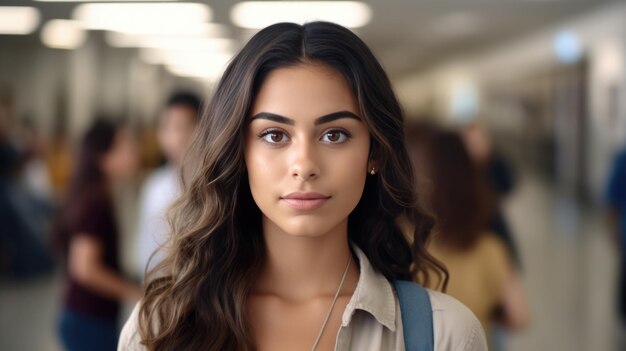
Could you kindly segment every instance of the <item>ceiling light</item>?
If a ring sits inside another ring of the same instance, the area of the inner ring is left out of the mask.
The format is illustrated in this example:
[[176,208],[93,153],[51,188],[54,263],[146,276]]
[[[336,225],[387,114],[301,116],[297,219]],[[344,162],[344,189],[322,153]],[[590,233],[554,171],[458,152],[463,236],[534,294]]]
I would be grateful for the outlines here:
[[237,25],[244,28],[252,28],[256,29],[261,28],[280,22],[293,22],[302,24],[309,21],[320,20],[332,22],[351,28],[361,27],[369,23],[372,15],[372,11],[368,5],[357,1],[249,1],[236,4],[231,10],[230,15],[232,21]]
[[159,37],[148,39],[141,43],[143,47],[148,47],[175,50],[191,50],[222,51],[232,51],[233,47],[233,43],[231,39],[215,38],[201,38],[185,37],[179,38]]
[[207,52],[192,50],[169,50],[149,48],[142,48],[140,51],[140,57],[145,61],[151,63],[155,63],[167,65],[188,66],[206,66],[207,70],[210,69],[221,72],[229,61],[233,56],[233,54],[228,52]]
[[223,25],[214,23],[171,23],[166,26],[149,25],[151,26],[127,26],[114,31],[117,33],[124,34],[138,38],[148,36],[196,36],[219,37],[228,37],[229,35],[227,28]]
[[220,77],[222,71],[216,71],[206,66],[189,66],[169,65],[164,66],[172,73],[179,76],[188,77],[201,78],[206,79],[211,81],[216,80]]
[[198,24],[210,21],[212,16],[212,11],[207,5],[199,3],[91,3],[79,5],[74,11],[73,18],[81,22],[84,28],[95,30],[107,30],[138,34],[151,34],[168,33],[184,31],[184,27],[189,26],[195,30]]
[[55,19],[47,22],[42,29],[41,36],[42,41],[47,47],[62,49],[74,49],[82,45],[86,37],[85,31],[80,27],[80,23],[76,21],[70,20]]
[[176,50],[191,50],[217,52],[233,51],[234,47],[233,40],[222,38],[199,37],[177,36],[137,36],[124,33],[114,32],[107,32],[104,37],[108,44],[114,47],[131,47],[154,48]]
[[573,31],[569,30],[561,30],[554,35],[553,40],[553,49],[556,56],[559,61],[565,63],[574,63],[580,60],[583,54],[583,52],[580,41],[578,37]]
[[32,33],[36,29],[39,24],[40,18],[40,13],[35,7],[1,6],[0,9],[0,34],[19,34],[23,35]]
[[451,91],[450,104],[450,110],[451,116],[456,122],[467,123],[475,118],[479,108],[479,95],[477,87],[472,81],[466,80],[458,80],[453,83]]
[[226,66],[233,56],[233,53],[225,53],[205,52],[193,50],[170,50],[147,48],[140,49],[140,56],[143,61],[152,64],[162,64],[171,72],[179,76],[192,77],[199,77],[207,79],[217,79],[223,72]]

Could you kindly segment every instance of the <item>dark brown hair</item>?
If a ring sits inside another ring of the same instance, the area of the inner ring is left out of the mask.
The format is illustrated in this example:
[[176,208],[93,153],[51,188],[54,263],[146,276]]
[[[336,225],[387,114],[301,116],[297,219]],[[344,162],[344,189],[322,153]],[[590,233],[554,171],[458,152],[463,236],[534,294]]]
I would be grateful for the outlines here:
[[419,137],[414,139],[416,144],[413,150],[415,163],[421,168],[419,171],[421,178],[418,186],[420,193],[427,195],[429,205],[436,217],[436,224],[435,229],[437,241],[447,246],[462,249],[470,248],[485,231],[488,219],[490,198],[489,192],[476,164],[471,158],[460,135],[456,132],[424,125],[419,128]]
[[253,100],[266,76],[274,69],[308,63],[323,64],[342,74],[355,96],[365,123],[371,135],[371,158],[376,160],[379,173],[374,177],[367,177],[363,195],[355,210],[349,216],[348,235],[363,251],[377,270],[390,280],[429,280],[429,273],[435,272],[441,280],[447,281],[445,269],[426,252],[425,247],[433,223],[432,219],[419,211],[414,177],[404,142],[403,114],[386,74],[366,45],[352,32],[338,25],[325,22],[314,22],[303,25],[288,23],[275,24],[259,31],[231,61],[216,88],[214,96],[203,112],[199,128],[183,166],[183,194],[174,206],[170,220],[172,233],[166,257],[149,279],[139,315],[139,325],[142,342],[151,350],[251,350],[255,347],[247,322],[247,299],[265,256],[260,212],[250,193],[244,157],[246,122]]
[[67,194],[53,224],[53,244],[61,254],[65,254],[69,243],[69,230],[86,216],[85,210],[89,208],[89,204],[97,203],[104,208],[112,207],[106,176],[101,167],[101,159],[113,148],[117,134],[123,127],[122,121],[104,117],[97,117],[89,127],[81,139],[76,157],[76,162],[71,177]]
[[176,106],[189,108],[195,112],[193,116],[194,118],[193,122],[197,122],[202,103],[201,99],[194,93],[190,91],[179,90],[172,93],[169,97],[166,103],[166,108],[176,107]]

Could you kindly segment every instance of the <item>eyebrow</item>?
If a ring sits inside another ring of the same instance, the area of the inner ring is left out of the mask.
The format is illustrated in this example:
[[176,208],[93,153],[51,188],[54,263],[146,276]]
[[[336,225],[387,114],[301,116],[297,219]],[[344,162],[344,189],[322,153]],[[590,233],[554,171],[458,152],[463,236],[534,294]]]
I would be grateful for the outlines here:
[[[350,118],[355,119],[360,121],[361,119],[359,116],[349,111],[339,111],[316,118],[313,125],[318,125],[331,122],[338,119],[345,118]],[[272,121],[279,123],[290,125],[295,125],[295,121],[287,117],[272,113],[265,112],[261,112],[251,117],[250,122],[256,119],[264,119]]]

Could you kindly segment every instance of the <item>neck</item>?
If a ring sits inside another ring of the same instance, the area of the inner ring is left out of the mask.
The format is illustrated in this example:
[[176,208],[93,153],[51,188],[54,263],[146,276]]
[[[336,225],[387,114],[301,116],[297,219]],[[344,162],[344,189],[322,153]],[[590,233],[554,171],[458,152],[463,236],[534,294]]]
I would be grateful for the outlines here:
[[[352,259],[347,232],[347,221],[337,226],[327,233],[319,236],[296,236],[284,232],[264,217],[263,226],[264,235],[266,246],[266,258],[258,281],[255,289],[257,293],[271,294],[295,301],[311,299],[320,296],[330,296],[334,295],[349,259]],[[359,272],[356,264],[352,261],[342,293],[351,293],[357,285]]]

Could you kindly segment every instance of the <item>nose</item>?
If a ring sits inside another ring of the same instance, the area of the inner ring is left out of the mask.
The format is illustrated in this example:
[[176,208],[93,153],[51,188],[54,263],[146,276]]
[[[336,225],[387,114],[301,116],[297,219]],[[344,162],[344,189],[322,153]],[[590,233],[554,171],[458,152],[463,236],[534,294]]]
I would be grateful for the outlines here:
[[290,170],[291,176],[296,179],[305,181],[312,180],[318,177],[320,172],[319,165],[316,159],[315,150],[313,146],[308,142],[303,142],[293,146],[293,155]]

